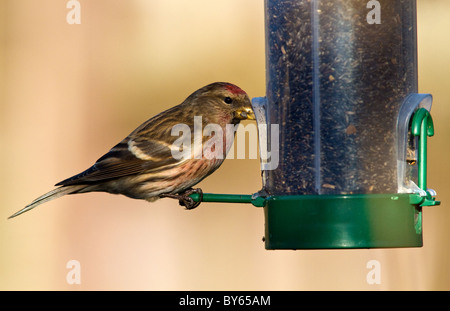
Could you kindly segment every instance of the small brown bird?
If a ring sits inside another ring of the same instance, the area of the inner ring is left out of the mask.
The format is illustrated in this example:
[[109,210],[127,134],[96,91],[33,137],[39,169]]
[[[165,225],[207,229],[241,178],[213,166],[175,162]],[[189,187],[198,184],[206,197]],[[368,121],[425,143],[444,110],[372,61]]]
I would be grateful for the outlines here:
[[[97,191],[124,195],[131,198],[153,201],[161,197],[169,197],[182,199],[184,195],[191,193],[189,189],[212,173],[222,164],[234,138],[234,125],[239,124],[241,120],[254,120],[255,118],[248,95],[239,87],[230,83],[216,82],[203,87],[196,91],[180,104],[165,111],[151,118],[141,125],[104,155],[97,160],[95,164],[83,172],[60,182],[56,184],[57,188],[39,197],[24,208],[13,214],[9,218],[15,217],[41,204],[68,194],[83,193]],[[191,133],[180,144],[180,137],[174,129],[181,124],[181,129],[189,129]],[[202,133],[201,136],[202,148],[196,148],[195,141],[199,137],[196,132],[200,115]],[[203,133],[203,129],[210,124],[216,125],[208,136]],[[207,143],[216,135],[221,135],[220,144]],[[210,156],[215,151],[221,151],[218,156]],[[209,150],[205,152],[205,145],[209,146]],[[188,149],[192,143],[193,147]]]

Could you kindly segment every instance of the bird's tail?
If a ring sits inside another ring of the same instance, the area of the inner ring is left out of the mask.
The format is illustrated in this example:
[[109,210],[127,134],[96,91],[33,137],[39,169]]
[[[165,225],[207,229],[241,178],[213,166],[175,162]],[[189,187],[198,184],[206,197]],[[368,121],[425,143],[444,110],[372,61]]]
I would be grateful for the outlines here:
[[51,191],[39,197],[33,201],[28,205],[22,209],[18,211],[9,217],[8,218],[8,219],[13,218],[34,208],[39,205],[52,200],[68,194],[78,193],[80,190],[86,187],[86,185],[73,185],[69,186],[62,186]]

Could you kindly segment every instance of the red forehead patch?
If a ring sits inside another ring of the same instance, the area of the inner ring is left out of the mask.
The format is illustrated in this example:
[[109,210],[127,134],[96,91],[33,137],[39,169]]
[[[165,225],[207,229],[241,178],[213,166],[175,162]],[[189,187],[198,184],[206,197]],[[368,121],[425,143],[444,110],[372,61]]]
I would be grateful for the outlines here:
[[242,90],[242,89],[235,85],[227,83],[226,85],[225,83],[225,88],[227,89],[234,94],[246,94],[246,92]]

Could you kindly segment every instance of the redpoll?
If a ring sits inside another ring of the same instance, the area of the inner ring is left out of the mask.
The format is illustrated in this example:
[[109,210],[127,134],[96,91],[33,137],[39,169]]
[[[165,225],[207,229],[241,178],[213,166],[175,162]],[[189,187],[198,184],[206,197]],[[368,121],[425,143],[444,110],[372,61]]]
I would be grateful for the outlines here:
[[[124,195],[131,198],[152,201],[164,196],[177,198],[216,170],[222,163],[234,139],[235,127],[242,120],[255,118],[248,95],[240,88],[230,83],[216,82],[201,88],[192,94],[182,103],[163,112],[146,121],[103,156],[92,166],[83,172],[56,184],[57,188],[39,197],[9,218],[15,217],[41,204],[68,194],[83,193],[97,191]],[[178,135],[180,129],[191,130],[183,139]],[[208,134],[202,132],[208,128]],[[200,137],[197,132],[201,128]],[[196,143],[201,143],[199,148]]]

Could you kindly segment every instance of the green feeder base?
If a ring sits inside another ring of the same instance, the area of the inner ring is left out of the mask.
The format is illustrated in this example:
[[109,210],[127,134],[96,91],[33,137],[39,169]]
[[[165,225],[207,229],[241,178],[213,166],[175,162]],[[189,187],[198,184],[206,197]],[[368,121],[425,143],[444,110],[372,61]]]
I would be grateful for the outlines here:
[[265,249],[325,249],[348,248],[381,248],[404,247],[422,247],[422,219],[421,206],[414,201],[418,196],[411,194],[361,194],[359,195],[308,195],[274,196],[266,198],[264,209],[265,219]]

